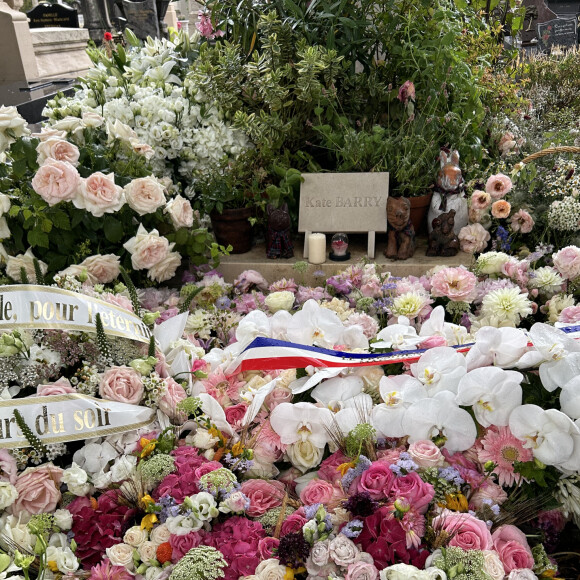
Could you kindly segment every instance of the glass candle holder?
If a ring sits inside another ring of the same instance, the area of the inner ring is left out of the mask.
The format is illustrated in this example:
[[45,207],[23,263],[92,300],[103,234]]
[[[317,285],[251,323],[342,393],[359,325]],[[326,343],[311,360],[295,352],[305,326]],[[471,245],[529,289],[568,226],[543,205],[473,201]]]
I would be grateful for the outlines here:
[[329,255],[329,259],[336,261],[345,261],[350,259],[350,253],[348,250],[349,242],[347,234],[343,233],[337,233],[333,235],[331,242],[331,251]]

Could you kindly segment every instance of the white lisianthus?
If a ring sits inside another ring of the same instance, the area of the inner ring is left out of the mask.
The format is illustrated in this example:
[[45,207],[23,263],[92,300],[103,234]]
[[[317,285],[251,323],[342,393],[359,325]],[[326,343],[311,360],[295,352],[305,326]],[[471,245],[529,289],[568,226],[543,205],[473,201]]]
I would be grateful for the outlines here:
[[183,503],[190,509],[191,509],[196,518],[203,522],[211,520],[219,515],[219,511],[214,496],[207,492],[201,492],[192,496],[186,497]]
[[219,511],[223,513],[235,513],[239,514],[245,512],[249,507],[249,499],[246,495],[239,491],[232,493],[225,499],[221,502],[219,507]]
[[81,485],[87,483],[88,479],[88,474],[77,464],[73,460],[73,462],[70,468],[64,470],[62,476],[62,483],[69,485]]
[[186,535],[193,531],[198,531],[203,526],[203,522],[195,517],[193,513],[188,516],[180,515],[173,517],[168,517],[165,523],[166,523],[168,530],[175,535]]
[[295,297],[293,293],[288,291],[279,291],[277,292],[273,292],[268,295],[265,300],[266,305],[270,311],[270,312],[274,313],[280,310],[290,311],[293,306],[295,301]]
[[73,521],[72,513],[66,509],[58,509],[54,512],[55,524],[61,531],[67,531],[71,529]]
[[77,558],[70,548],[66,547],[67,548],[57,548],[55,555],[55,561],[59,571],[63,574],[70,574],[75,572],[79,567],[79,562]]
[[10,482],[6,481],[0,481],[0,510],[3,510],[12,505],[19,495],[17,490]]
[[510,260],[510,256],[508,254],[501,252],[487,252],[479,256],[476,263],[476,271],[480,274],[496,274],[500,273],[504,264]]

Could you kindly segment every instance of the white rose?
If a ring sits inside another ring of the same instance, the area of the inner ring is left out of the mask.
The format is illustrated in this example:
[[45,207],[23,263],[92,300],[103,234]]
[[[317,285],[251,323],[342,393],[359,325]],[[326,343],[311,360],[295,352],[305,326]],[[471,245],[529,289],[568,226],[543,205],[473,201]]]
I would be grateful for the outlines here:
[[72,514],[66,509],[58,509],[54,512],[55,524],[59,529],[63,531],[67,531],[71,529],[73,520]]
[[10,197],[5,194],[1,193],[0,194],[0,216],[2,216],[8,212],[11,206],[11,201]]
[[148,580],[157,580],[158,577],[162,574],[164,569],[162,568],[157,567],[153,566],[149,566],[151,567],[148,567],[145,573],[145,579]]
[[156,560],[157,544],[151,541],[147,540],[142,543],[138,546],[138,552],[142,562],[147,563],[151,560]]
[[112,565],[124,566],[127,570],[131,571],[134,569],[133,554],[133,547],[124,543],[120,543],[106,549],[106,554]]
[[292,464],[297,468],[304,473],[310,469],[320,464],[325,449],[314,446],[310,440],[306,439],[305,441],[300,441],[290,444],[287,449],[286,452]]
[[85,259],[78,267],[85,268],[89,276],[89,277],[95,279],[97,283],[105,284],[109,283],[116,279],[120,273],[120,258],[113,254],[102,255],[100,254],[96,254]]
[[137,134],[127,125],[116,119],[113,124],[109,121],[106,122],[106,131],[109,137],[108,141],[109,143],[116,139],[129,142],[137,139]]
[[139,546],[148,539],[148,534],[147,530],[143,529],[139,526],[133,526],[126,531],[123,540],[125,543],[135,547]]
[[28,518],[23,518],[22,514],[17,517],[5,513],[0,520],[0,533],[10,539],[13,543],[29,550],[36,544],[36,537],[31,535],[26,522]]
[[279,560],[273,558],[262,561],[255,570],[255,576],[261,580],[283,580],[286,573],[286,566],[280,564]]
[[63,472],[61,482],[70,485],[81,485],[87,483],[88,479],[87,473],[77,464],[73,462],[70,468],[64,470]]
[[124,188],[126,199],[129,206],[141,216],[146,214],[153,213],[160,207],[165,204],[165,197],[164,188],[154,176],[139,178],[133,180],[128,184]]
[[504,568],[502,563],[497,552],[489,550],[483,551],[484,559],[484,568],[486,573],[491,576],[493,580],[503,580],[504,576]]
[[270,312],[274,313],[280,310],[290,311],[293,306],[295,301],[295,297],[293,293],[288,291],[277,291],[279,292],[274,292],[268,295],[265,300],[266,305],[270,311]]
[[171,533],[165,524],[162,524],[152,529],[150,538],[155,544],[159,545],[163,543],[168,542],[171,535]]
[[68,484],[68,491],[79,497],[83,497],[89,495],[92,489],[92,485],[88,482],[83,484]]
[[17,489],[11,484],[7,481],[0,481],[0,511],[12,505],[19,495]]
[[158,230],[154,229],[148,233],[141,223],[135,236],[127,241],[123,246],[132,255],[132,265],[135,270],[148,269],[165,259],[174,246],[170,245],[166,237],[160,236]]
[[509,576],[507,576],[507,580],[537,580],[538,577],[534,573],[531,569],[515,569],[510,572]]
[[0,132],[10,131],[14,137],[20,137],[25,134],[29,133],[26,120],[21,117],[15,106],[0,106]]
[[339,566],[345,567],[354,562],[355,562],[359,551],[355,544],[343,534],[340,534],[329,543],[329,557]]
[[65,131],[68,133],[75,132],[83,128],[83,124],[82,120],[77,117],[70,116],[66,116],[66,117],[58,121],[52,125],[52,129],[55,129],[61,131]]
[[[36,282],[36,278],[33,259],[35,258],[30,247],[25,254],[20,254],[14,257],[12,256],[7,256],[6,260],[7,264],[6,269],[6,274],[15,281],[21,281],[21,270],[23,267],[29,280],[32,284]],[[43,276],[47,272],[48,268],[47,264],[39,260],[38,261]]]
[[85,127],[94,128],[100,127],[104,122],[104,118],[100,115],[94,112],[89,111],[82,114],[82,122],[84,123]]
[[157,282],[163,282],[171,279],[175,274],[177,269],[181,264],[182,256],[177,252],[169,252],[167,256],[150,268],[147,275],[151,279]]
[[219,438],[212,435],[206,430],[199,427],[192,439],[191,445],[199,449],[208,449],[214,446],[219,440]]
[[57,549],[55,561],[59,571],[64,574],[72,573],[76,571],[79,567],[79,562],[77,558],[70,548],[66,547],[67,548],[59,548]]
[[124,455],[117,460],[111,468],[110,471],[113,482],[120,482],[129,479],[136,471],[137,457],[132,455],[128,456]]
[[194,218],[193,210],[190,201],[178,195],[168,202],[165,207],[164,212],[168,214],[175,228],[178,229],[183,227],[188,228],[192,227]]

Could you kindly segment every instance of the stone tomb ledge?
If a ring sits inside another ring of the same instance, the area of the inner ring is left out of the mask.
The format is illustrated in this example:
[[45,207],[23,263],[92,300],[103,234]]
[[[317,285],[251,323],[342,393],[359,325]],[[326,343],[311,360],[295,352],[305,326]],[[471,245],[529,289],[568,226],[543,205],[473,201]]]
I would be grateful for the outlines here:
[[86,52],[87,44],[89,40],[89,30],[81,28],[71,28],[50,27],[44,28],[30,29],[37,64],[39,77],[44,80],[67,77],[75,77],[83,75],[86,71],[92,67],[92,63]]
[[[317,265],[310,264],[304,276],[304,282],[309,285],[320,285],[323,280],[323,276],[314,276],[314,272],[324,272],[324,279],[336,274],[350,265],[358,263],[365,259],[378,264],[381,272],[390,272],[392,276],[402,277],[411,275],[419,277],[437,265],[452,267],[463,265],[469,267],[473,262],[473,255],[462,252],[453,257],[428,257],[424,255],[427,249],[427,238],[418,238],[415,254],[411,259],[404,261],[389,260],[382,254],[387,244],[387,234],[376,234],[376,251],[374,260],[366,259],[367,245],[367,236],[363,234],[349,234],[349,250],[352,256],[348,261],[338,262],[329,260],[331,234],[327,234],[327,259],[325,263]],[[264,242],[254,245],[250,252],[243,254],[233,254],[223,257],[218,268],[227,282],[231,282],[245,270],[250,269],[257,270],[271,283],[283,277],[294,278],[297,282],[301,281],[301,274],[291,267],[298,261],[302,261],[304,237],[300,236],[294,243],[294,258],[281,260],[267,259],[266,254],[266,246]]]

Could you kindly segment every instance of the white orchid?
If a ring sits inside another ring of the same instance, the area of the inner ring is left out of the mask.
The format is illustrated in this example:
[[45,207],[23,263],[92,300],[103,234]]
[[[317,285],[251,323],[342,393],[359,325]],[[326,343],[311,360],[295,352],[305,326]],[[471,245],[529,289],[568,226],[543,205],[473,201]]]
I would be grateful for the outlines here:
[[340,404],[361,394],[364,386],[363,380],[359,376],[353,375],[347,375],[349,376],[331,378],[318,385],[311,393],[312,398],[323,405],[328,408],[341,408]]
[[476,419],[484,428],[491,425],[504,426],[508,424],[511,411],[522,404],[522,392],[521,383],[524,377],[521,373],[514,371],[507,371],[497,367],[486,367],[472,370],[463,377],[459,383],[456,401],[461,406],[472,406]]
[[263,312],[259,310],[254,310],[249,313],[240,321],[235,334],[240,350],[246,347],[257,337],[271,337],[271,325],[269,317]]
[[345,436],[359,424],[369,422],[373,406],[373,402],[371,396],[367,394],[361,393],[337,404],[333,409],[334,413],[330,418],[330,422],[326,425],[330,430],[335,424]]
[[535,349],[524,354],[518,364],[518,368],[528,368],[538,366],[543,386],[550,392],[561,386],[553,377],[558,376],[560,372],[566,365],[566,357],[571,353],[580,352],[580,344],[564,332],[549,325],[541,323],[535,323],[527,334]]
[[561,410],[573,419],[580,419],[580,376],[575,376],[565,383],[560,394],[560,404]]
[[411,326],[408,318],[404,316],[399,316],[396,323],[388,326],[381,330],[377,335],[378,342],[371,343],[371,348],[391,348],[395,350],[412,350],[416,349],[418,344],[425,339],[418,336],[415,328]]
[[493,365],[503,368],[514,367],[527,350],[528,340],[524,331],[509,327],[498,328],[490,327],[482,327],[475,335],[475,342],[465,357],[468,370]]
[[531,449],[535,458],[547,465],[552,465],[565,470],[580,470],[580,430],[567,415],[555,409],[549,409],[545,410],[538,406],[526,404],[514,409],[510,415],[509,422],[510,429],[514,435],[523,441],[525,446]]
[[428,319],[422,325],[419,334],[423,341],[429,337],[439,336],[444,338],[448,346],[464,344],[471,338],[465,327],[463,326],[445,322],[445,311],[443,306],[437,306],[431,313]]
[[470,414],[458,406],[455,401],[455,395],[447,390],[437,394],[432,398],[422,399],[412,404],[407,410],[402,421],[402,427],[405,434],[409,435],[409,441],[413,442],[426,439],[433,440],[438,443],[442,442],[444,447],[451,453],[465,450],[472,446],[477,436],[477,428]]
[[339,342],[344,330],[343,324],[337,314],[327,308],[323,308],[315,301],[311,299],[304,303],[303,309],[295,313],[288,325],[287,331],[287,335],[290,341],[306,345],[313,345],[325,348],[331,348]]
[[450,347],[436,347],[429,350],[421,356],[417,363],[411,364],[411,374],[424,384],[430,397],[440,392],[445,391],[457,392],[457,387],[461,378],[467,373],[465,358],[462,354]]
[[288,445],[301,441],[308,440],[314,445],[319,448],[323,448],[327,442],[327,434],[324,425],[331,422],[331,412],[327,409],[317,407],[311,403],[302,402],[297,404],[287,403],[282,403],[276,406],[272,412],[270,418],[271,427],[280,437],[282,443]]
[[380,380],[379,387],[382,403],[375,406],[372,411],[372,417],[373,425],[379,434],[385,437],[402,437],[406,434],[402,426],[403,418],[407,409],[415,402],[428,397],[427,391],[422,383],[409,375],[398,375],[394,376],[384,377]]

